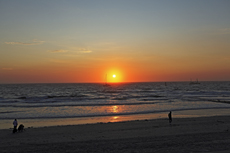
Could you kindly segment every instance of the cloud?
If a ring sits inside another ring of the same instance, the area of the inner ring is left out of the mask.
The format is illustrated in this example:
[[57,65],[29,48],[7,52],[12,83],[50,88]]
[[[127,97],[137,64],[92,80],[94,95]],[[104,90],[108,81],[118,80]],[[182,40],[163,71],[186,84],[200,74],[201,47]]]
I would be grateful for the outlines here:
[[68,52],[68,50],[49,50],[49,52],[54,53],[61,53]]
[[87,50],[85,51],[78,51],[81,53],[91,53],[93,51]]
[[85,48],[79,48],[78,51],[80,53],[91,53],[92,51]]
[[79,54],[82,54],[91,53],[92,51],[88,49],[84,48],[79,48],[75,49],[77,48],[73,48],[69,50],[56,49],[58,50],[48,50],[48,52],[55,53],[64,53],[68,52],[70,54],[77,54],[75,53]]
[[44,41],[34,40],[31,42],[5,42],[5,44],[10,45],[39,45],[44,43]]
[[51,50],[47,50],[48,52],[53,53],[66,53],[63,55],[68,56],[77,56],[83,54],[88,54],[92,52],[92,51],[86,48],[68,48],[68,50],[61,49]]

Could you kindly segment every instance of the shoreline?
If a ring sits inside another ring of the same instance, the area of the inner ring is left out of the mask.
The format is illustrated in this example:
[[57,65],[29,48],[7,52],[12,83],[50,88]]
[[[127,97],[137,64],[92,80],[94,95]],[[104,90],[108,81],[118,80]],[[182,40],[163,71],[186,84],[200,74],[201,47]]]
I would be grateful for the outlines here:
[[[162,111],[164,112],[150,113],[144,114],[124,115],[120,115],[102,116],[94,117],[66,118],[52,118],[32,119],[18,119],[18,125],[22,124],[27,128],[47,127],[52,126],[59,126],[72,125],[93,124],[101,123],[118,122],[132,121],[139,120],[163,119],[168,118],[167,114],[168,112],[166,111]],[[182,110],[172,111],[172,114],[173,118],[187,118],[202,117],[219,116],[230,115],[230,108],[206,108],[204,109],[196,109]],[[0,126],[1,124],[0,130],[3,129],[8,129],[13,127],[12,125],[13,119],[5,119],[0,121]]]
[[[18,119],[18,125],[22,124],[27,128],[47,127],[52,126],[57,126],[74,125],[95,124],[100,123],[121,122],[129,121],[142,120],[163,119],[168,118],[167,113],[169,112],[166,111],[162,112],[145,114],[125,115],[120,115],[92,117],[69,118],[53,118],[33,119]],[[182,110],[176,111],[172,111],[172,117],[175,118],[191,118],[202,117],[219,116],[230,115],[230,108],[218,108],[213,109],[205,108],[206,109]],[[11,119],[5,119],[0,121],[0,126],[1,124],[0,130],[3,129],[8,129],[13,127],[12,124],[13,120]]]
[[43,152],[161,152],[176,152],[221,152],[219,151],[230,152],[230,115],[226,115],[224,116],[203,117],[185,118],[173,118],[172,125],[169,125],[168,119],[158,119],[146,120],[126,121],[122,122],[75,125],[56,126],[33,128],[27,128],[24,132],[12,134],[11,129],[0,130],[0,135],[3,141],[0,142],[0,148],[2,152],[36,152],[34,153]]

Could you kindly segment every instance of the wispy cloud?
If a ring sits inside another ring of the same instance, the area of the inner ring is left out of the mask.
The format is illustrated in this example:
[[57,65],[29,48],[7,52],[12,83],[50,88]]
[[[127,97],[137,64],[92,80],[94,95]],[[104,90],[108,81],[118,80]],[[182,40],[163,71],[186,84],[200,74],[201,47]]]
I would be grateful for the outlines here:
[[44,41],[34,40],[31,42],[5,42],[5,44],[10,45],[39,45],[44,43]]
[[64,53],[69,51],[67,50],[48,50],[49,52],[54,53]]
[[78,51],[81,53],[91,53],[93,51],[87,50],[85,51]]
[[91,53],[92,51],[86,48],[71,48],[67,50],[60,49],[52,50],[48,50],[48,52],[55,53],[64,53],[68,52],[67,56],[68,55],[73,54],[77,55],[75,54],[82,54]]
[[79,48],[78,51],[80,53],[91,53],[92,51],[86,48]]

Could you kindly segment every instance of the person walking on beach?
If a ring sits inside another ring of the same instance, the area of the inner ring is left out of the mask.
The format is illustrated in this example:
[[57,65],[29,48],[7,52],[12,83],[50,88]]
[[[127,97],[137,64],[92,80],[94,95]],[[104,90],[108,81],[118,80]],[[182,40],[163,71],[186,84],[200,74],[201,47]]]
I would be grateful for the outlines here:
[[169,122],[171,126],[172,119],[172,115],[171,110],[168,115],[169,119]]
[[17,127],[18,123],[16,118],[13,123],[14,127],[13,132],[14,134],[17,130]]

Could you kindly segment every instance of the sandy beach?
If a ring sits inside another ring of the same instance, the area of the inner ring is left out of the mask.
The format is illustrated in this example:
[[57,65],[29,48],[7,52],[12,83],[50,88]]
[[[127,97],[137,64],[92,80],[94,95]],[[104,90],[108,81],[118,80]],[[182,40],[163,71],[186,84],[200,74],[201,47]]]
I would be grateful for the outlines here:
[[132,121],[113,123],[105,123],[91,124],[67,126],[60,126],[36,128],[26,128],[24,132],[12,134],[12,129],[0,130],[0,135],[1,139],[0,144],[0,149],[2,153],[9,152],[73,152],[129,152],[156,152],[161,153],[170,152],[174,153],[183,152],[230,152],[230,116],[217,116],[213,117],[187,118],[174,118],[171,126],[169,124],[167,119],[145,120],[141,121]]

